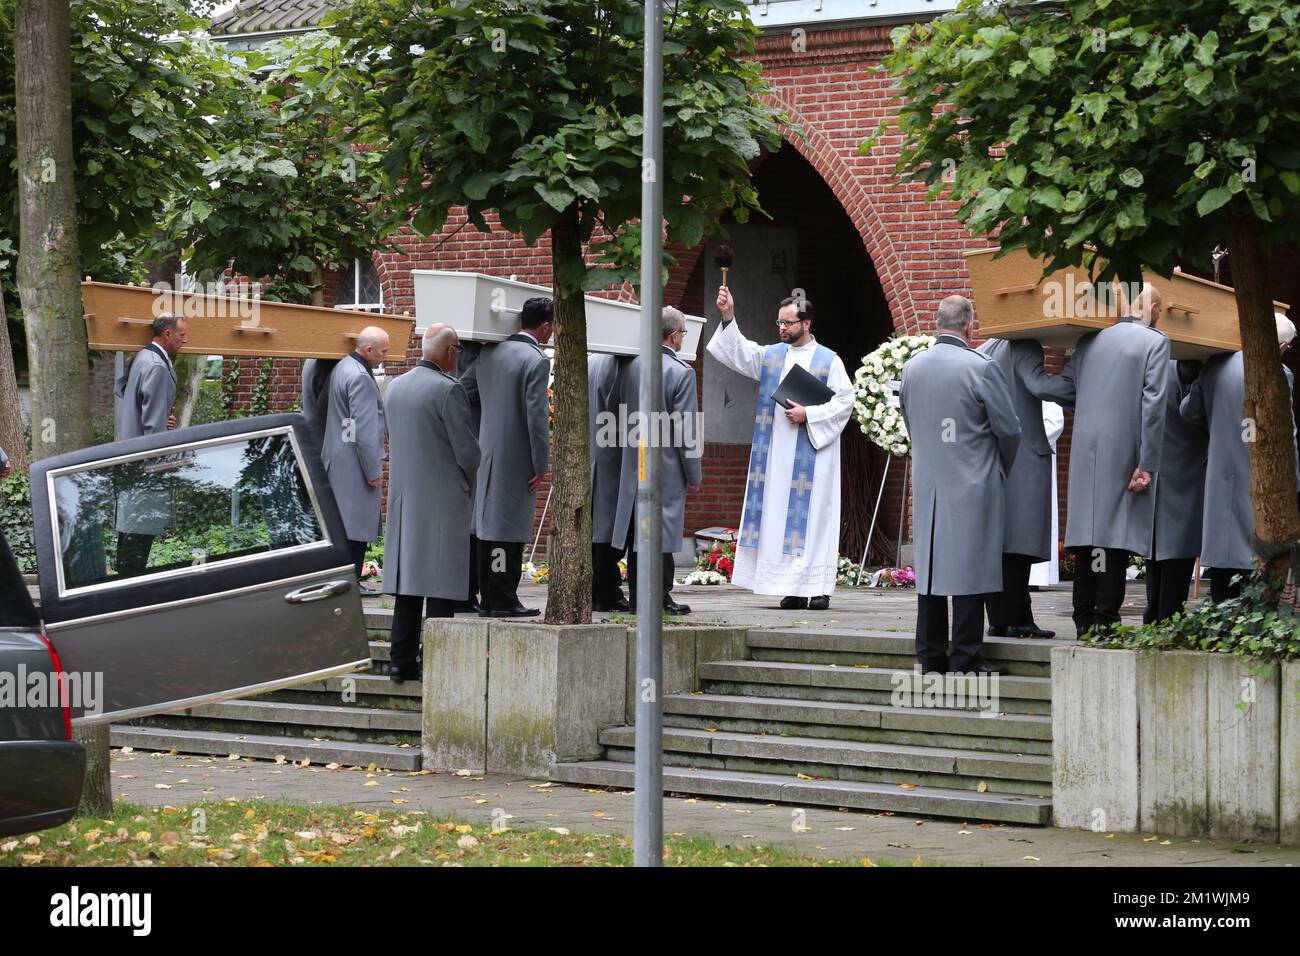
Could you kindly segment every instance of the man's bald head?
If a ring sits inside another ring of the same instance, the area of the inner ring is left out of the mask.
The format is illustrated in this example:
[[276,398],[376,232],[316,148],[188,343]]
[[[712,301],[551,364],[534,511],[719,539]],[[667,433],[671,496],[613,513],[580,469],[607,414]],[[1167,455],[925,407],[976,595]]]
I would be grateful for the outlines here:
[[358,336],[356,350],[366,361],[374,369],[383,362],[390,348],[390,341],[388,333],[382,327],[370,326],[363,329]]
[[1163,310],[1163,299],[1159,291],[1150,283],[1144,283],[1139,293],[1124,310],[1125,315],[1135,317],[1151,328],[1155,327]]
[[429,326],[425,331],[422,344],[422,353],[425,360],[432,362],[444,371],[450,374],[454,371],[459,347],[458,335],[454,328],[446,324],[439,323]]
[[937,329],[940,333],[947,332],[968,339],[974,317],[973,306],[969,299],[959,295],[951,295],[942,300],[937,311],[936,322]]

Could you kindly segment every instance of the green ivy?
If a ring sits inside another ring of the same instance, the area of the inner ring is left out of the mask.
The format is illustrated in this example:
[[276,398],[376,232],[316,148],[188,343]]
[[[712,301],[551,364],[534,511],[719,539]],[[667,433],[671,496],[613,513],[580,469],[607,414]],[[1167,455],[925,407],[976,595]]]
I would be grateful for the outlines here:
[[269,405],[269,384],[274,362],[273,358],[267,357],[263,361],[259,371],[259,375],[252,399],[248,408],[248,414],[252,416],[259,416],[267,413]]
[[36,574],[36,561],[33,538],[29,480],[25,474],[14,473],[0,483],[0,528],[21,570],[28,574]]
[[1274,606],[1264,601],[1265,585],[1257,578],[1243,587],[1241,596],[1217,604],[1207,601],[1166,621],[1150,625],[1117,627],[1109,634],[1090,631],[1081,638],[1081,642],[1095,647],[1152,651],[1181,649],[1231,654],[1245,658],[1271,660],[1292,660],[1300,658],[1300,617],[1287,605]]
[[238,412],[234,407],[234,400],[240,372],[239,358],[231,357],[223,360],[225,364],[221,401],[221,405],[224,418],[229,419],[240,417]]

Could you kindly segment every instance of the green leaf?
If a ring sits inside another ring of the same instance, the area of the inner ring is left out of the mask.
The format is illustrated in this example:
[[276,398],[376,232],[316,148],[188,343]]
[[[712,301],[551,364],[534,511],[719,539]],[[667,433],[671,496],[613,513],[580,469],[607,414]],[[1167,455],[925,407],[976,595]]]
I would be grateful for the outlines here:
[[466,179],[462,188],[465,197],[472,200],[485,200],[489,192],[499,179],[499,174],[492,172],[479,172]]
[[1196,208],[1198,215],[1206,216],[1220,208],[1230,201],[1233,195],[1230,189],[1226,187],[1216,187],[1203,194],[1198,200]]
[[1142,172],[1134,167],[1129,167],[1120,173],[1120,181],[1125,185],[1135,189],[1143,186],[1145,179]]
[[562,212],[575,202],[575,194],[562,187],[539,182],[534,188],[538,195],[557,212]]
[[1290,193],[1294,195],[1300,195],[1300,173],[1288,170],[1283,170],[1278,174],[1281,181]]
[[1045,76],[1050,75],[1056,56],[1056,48],[1039,46],[1031,49],[1028,53],[1028,57],[1038,71]]

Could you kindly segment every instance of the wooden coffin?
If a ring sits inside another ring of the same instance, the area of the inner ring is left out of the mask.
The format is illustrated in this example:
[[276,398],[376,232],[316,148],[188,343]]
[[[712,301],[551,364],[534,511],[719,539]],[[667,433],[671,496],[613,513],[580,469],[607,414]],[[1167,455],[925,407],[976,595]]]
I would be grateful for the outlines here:
[[[499,342],[518,331],[520,310],[527,299],[537,296],[552,296],[552,291],[543,286],[477,273],[436,270],[413,270],[417,327],[422,329],[433,323],[444,322],[453,325],[462,341]],[[592,295],[586,295],[587,351],[620,355],[638,355],[639,349],[641,308],[638,304],[620,302]],[[686,361],[696,360],[705,318],[687,315],[687,336],[678,355]]]
[[[1086,268],[1064,268],[1043,279],[1044,262],[1020,249],[996,259],[997,248],[965,253],[972,284],[980,336],[1008,339],[1035,338],[1048,347],[1072,347],[1081,335],[1110,326],[1121,313],[1113,300],[1098,299]],[[1240,350],[1240,334],[1233,288],[1177,271],[1170,279],[1149,273],[1143,277],[1160,291],[1165,306],[1156,327],[1170,337],[1174,359],[1200,359],[1219,353]],[[1275,310],[1285,313],[1290,306],[1276,301]]]
[[156,315],[171,313],[187,317],[188,343],[183,352],[208,355],[313,358],[341,358],[353,350],[360,330],[371,325],[387,330],[395,350],[404,352],[415,322],[410,317],[273,302],[255,298],[166,291],[160,292],[146,286],[128,286],[88,281],[81,283],[89,348],[110,351],[136,351],[151,340],[150,325]]

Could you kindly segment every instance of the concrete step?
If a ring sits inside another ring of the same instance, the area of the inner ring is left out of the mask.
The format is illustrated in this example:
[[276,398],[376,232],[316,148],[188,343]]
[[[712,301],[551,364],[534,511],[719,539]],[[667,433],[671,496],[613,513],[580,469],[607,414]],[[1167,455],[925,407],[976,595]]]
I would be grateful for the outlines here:
[[348,706],[312,704],[302,702],[246,699],[198,707],[135,721],[135,725],[184,730],[193,728],[232,734],[248,734],[314,738],[387,745],[406,743],[419,746],[421,734],[421,714],[417,711]]
[[[906,788],[884,784],[837,780],[805,780],[781,774],[665,767],[663,776],[665,793],[686,793],[721,798],[849,808],[955,818],[965,820],[1047,825],[1051,816],[1051,802],[1048,798],[1017,794],[985,793],[929,787]],[[574,785],[634,788],[634,767],[627,763],[605,760],[558,764],[551,774],[553,780]]]
[[695,693],[669,695],[664,698],[664,726],[723,730],[742,733],[796,736],[1001,752],[1019,754],[1050,754],[1051,718],[1046,716],[1002,713],[986,717],[967,711],[895,707],[884,705]]
[[[700,667],[703,689],[709,693],[744,696],[761,696],[888,705],[895,701],[895,687],[909,692],[913,685],[913,670],[856,665],[820,664],[778,661],[734,660],[701,663]],[[1051,680],[1044,677],[1001,676],[989,684],[970,686],[970,690],[997,691],[999,711],[1044,715],[1050,713]]]
[[[999,782],[1015,781],[1033,784],[1038,791],[1045,785],[1050,789],[1052,768],[1050,756],[999,754],[979,751],[773,735],[766,735],[664,727],[663,746],[666,757],[670,752],[688,760],[761,761],[782,763],[781,772],[860,779],[851,772],[860,769],[887,771],[899,774],[948,775],[973,779],[974,786],[984,779],[992,789]],[[634,748],[635,728],[631,725],[604,729],[599,738],[610,759],[619,759]],[[725,769],[746,769],[729,763],[717,765]],[[807,767],[831,768],[811,774]]]
[[310,760],[314,764],[338,763],[347,766],[368,766],[372,763],[381,769],[414,771],[420,769],[421,755],[419,746],[401,747],[328,740],[315,740],[293,737],[251,734],[242,735],[200,730],[179,730],[127,725],[113,725],[109,738],[112,746],[130,746],[140,750],[178,751],[184,753],[226,756],[231,754],[269,760],[282,756],[288,761]]
[[[750,629],[746,638],[751,657],[756,660],[845,665],[865,664],[875,667],[910,670],[915,662],[915,638],[911,632],[898,632],[809,629]],[[989,660],[1007,664],[1011,675],[1050,678],[1050,655],[1052,646],[1074,643],[1065,641],[986,637],[983,651]]]

